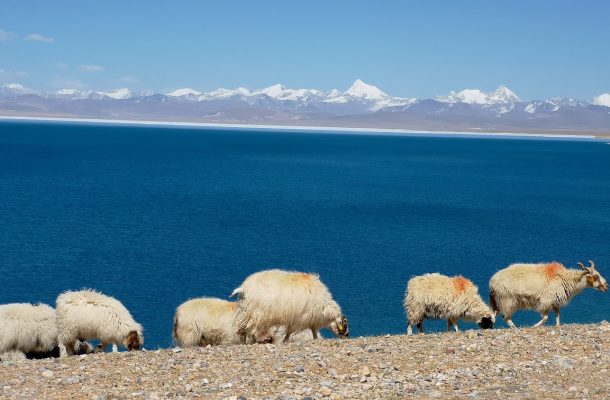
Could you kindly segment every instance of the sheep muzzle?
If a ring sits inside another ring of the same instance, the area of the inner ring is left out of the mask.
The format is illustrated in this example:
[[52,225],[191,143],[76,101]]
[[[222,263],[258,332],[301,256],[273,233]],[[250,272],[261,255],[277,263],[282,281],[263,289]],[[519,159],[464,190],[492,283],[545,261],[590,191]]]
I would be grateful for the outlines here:
[[140,350],[141,346],[141,340],[139,335],[137,331],[132,331],[128,334],[125,345],[129,351],[138,350]]
[[479,323],[480,324],[478,324],[481,329],[492,329],[494,325],[493,319],[490,317],[483,317]]

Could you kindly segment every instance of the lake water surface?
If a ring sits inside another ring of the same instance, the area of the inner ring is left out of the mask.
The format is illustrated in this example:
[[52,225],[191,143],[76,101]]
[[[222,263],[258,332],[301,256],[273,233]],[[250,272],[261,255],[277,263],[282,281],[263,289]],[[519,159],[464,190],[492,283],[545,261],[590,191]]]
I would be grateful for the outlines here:
[[[318,272],[348,315],[352,336],[405,332],[406,327],[402,301],[407,280],[418,273],[435,272],[471,277],[487,299],[487,282],[494,272],[514,262],[559,261],[571,266],[593,258],[602,274],[610,279],[610,146],[598,141],[500,139],[301,133],[70,124],[0,122],[0,303],[37,301],[53,304],[60,291],[90,287],[120,299],[145,328],[146,348],[170,346],[173,311],[185,299],[204,295],[226,298],[249,273],[272,267]],[[564,323],[609,320],[610,294],[588,290],[574,299],[561,315]],[[513,318],[518,325],[531,324],[539,318],[535,313],[521,312]],[[426,330],[444,330],[445,323],[426,323]]]

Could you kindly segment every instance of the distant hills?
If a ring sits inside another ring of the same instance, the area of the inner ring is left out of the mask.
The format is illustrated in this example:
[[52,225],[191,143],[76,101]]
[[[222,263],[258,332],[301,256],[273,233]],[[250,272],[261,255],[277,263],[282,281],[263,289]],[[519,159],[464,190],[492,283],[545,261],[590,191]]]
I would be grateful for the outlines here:
[[561,98],[524,101],[504,85],[488,93],[476,89],[468,89],[429,99],[395,97],[357,79],[347,90],[290,89],[278,84],[252,92],[246,88],[220,89],[207,93],[189,88],[181,88],[165,94],[148,91],[136,93],[126,87],[108,92],[65,89],[54,92],[45,92],[28,89],[18,84],[0,86],[0,115],[21,116],[119,119],[216,123],[343,127],[394,129],[468,131],[538,132],[610,134],[610,94],[603,94],[589,101]]

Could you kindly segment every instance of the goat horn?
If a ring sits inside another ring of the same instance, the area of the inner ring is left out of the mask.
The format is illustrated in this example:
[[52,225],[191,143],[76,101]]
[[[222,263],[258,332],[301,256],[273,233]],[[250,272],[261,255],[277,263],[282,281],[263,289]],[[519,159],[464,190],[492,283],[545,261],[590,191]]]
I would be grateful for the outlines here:
[[589,260],[590,266],[591,269],[595,269],[595,265],[593,261],[591,260]]
[[582,270],[587,271],[588,271],[587,266],[586,268],[582,262],[577,262],[577,264]]

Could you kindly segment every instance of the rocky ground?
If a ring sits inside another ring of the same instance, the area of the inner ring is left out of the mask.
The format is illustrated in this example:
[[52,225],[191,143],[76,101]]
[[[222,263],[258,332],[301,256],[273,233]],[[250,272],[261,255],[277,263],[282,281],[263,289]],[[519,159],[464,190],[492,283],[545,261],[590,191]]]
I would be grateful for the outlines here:
[[604,322],[598,325],[568,325],[535,329],[479,331],[469,331],[461,333],[368,337],[346,340],[323,340],[281,345],[250,345],[189,349],[173,349],[154,351],[76,356],[63,359],[32,360],[0,363],[0,399],[164,399],[169,398],[242,399],[397,399],[405,397],[428,398],[462,398],[485,399],[529,398],[594,399],[610,398],[610,324]]

